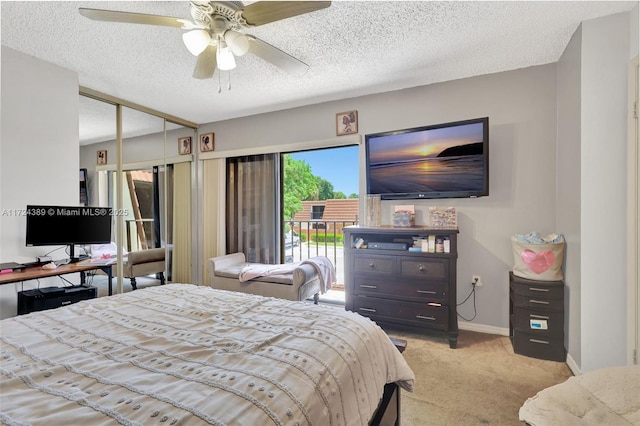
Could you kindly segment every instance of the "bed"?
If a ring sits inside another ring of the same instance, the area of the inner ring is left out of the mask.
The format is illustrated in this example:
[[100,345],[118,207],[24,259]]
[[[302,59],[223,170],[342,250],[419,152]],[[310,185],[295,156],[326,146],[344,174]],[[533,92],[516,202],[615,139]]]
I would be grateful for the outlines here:
[[383,390],[391,384],[412,391],[415,375],[384,332],[366,317],[331,307],[220,290],[188,284],[169,284],[81,302],[66,307],[5,319],[0,322],[1,353],[0,358],[0,422],[10,424],[56,425],[63,424],[190,425],[364,425],[380,417]]

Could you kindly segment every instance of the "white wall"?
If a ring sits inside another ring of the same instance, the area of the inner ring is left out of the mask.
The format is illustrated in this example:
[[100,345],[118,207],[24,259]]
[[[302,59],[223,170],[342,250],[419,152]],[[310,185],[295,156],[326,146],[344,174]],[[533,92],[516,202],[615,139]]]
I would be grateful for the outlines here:
[[624,337],[627,324],[626,305],[626,216],[626,108],[628,60],[638,55],[638,6],[631,12],[584,22],[575,33],[558,63],[558,227],[565,230],[568,243],[565,271],[567,327],[567,347],[573,366],[583,373],[604,366],[625,364],[628,350]]
[[[51,247],[26,248],[25,243],[26,220],[23,215],[11,213],[32,204],[79,205],[78,103],[78,74],[2,46],[1,119],[2,123],[0,145],[0,212],[0,233],[1,261],[34,261],[36,256],[46,253]],[[16,314],[16,291],[14,285],[3,285],[0,289],[0,316],[4,318]]]
[[581,165],[581,226],[582,232],[581,299],[582,355],[581,371],[586,372],[607,365],[625,365],[627,358],[626,349],[627,322],[626,307],[627,284],[626,277],[626,213],[627,95],[627,86],[630,45],[630,15],[625,13],[583,22],[582,26],[581,145],[580,159]]

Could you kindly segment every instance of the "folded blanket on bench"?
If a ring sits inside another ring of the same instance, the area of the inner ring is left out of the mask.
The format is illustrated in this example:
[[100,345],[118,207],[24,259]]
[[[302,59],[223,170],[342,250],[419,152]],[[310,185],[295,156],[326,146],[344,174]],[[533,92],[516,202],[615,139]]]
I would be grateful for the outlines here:
[[308,264],[314,267],[318,275],[320,283],[320,289],[322,294],[326,293],[336,281],[336,274],[334,266],[329,259],[323,256],[316,256],[297,263],[272,265],[268,264],[252,263],[246,264],[242,269],[238,277],[240,282],[244,282],[249,281],[258,277],[262,277],[272,275],[284,275],[289,274],[293,275],[293,271],[302,264]]

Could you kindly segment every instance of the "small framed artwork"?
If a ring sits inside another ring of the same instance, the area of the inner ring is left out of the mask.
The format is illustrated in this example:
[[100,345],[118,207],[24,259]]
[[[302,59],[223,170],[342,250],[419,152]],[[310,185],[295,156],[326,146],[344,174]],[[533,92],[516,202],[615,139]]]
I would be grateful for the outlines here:
[[98,150],[97,153],[97,164],[99,165],[103,165],[107,164],[107,150]]
[[189,135],[189,137],[186,137],[178,138],[178,151],[180,155],[182,155],[191,154],[192,150],[192,139]]
[[204,134],[200,135],[200,151],[203,152],[213,151],[214,149],[214,133],[206,133],[208,134]]
[[336,114],[336,132],[337,136],[352,134],[358,133],[358,119],[356,110],[352,110]]

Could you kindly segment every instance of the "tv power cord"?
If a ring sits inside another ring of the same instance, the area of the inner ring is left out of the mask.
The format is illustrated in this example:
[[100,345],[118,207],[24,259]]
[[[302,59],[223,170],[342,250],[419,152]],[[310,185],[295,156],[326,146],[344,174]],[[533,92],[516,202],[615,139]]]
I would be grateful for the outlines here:
[[473,295],[473,304],[474,312],[473,316],[469,319],[465,318],[464,316],[459,313],[456,314],[461,318],[466,321],[471,321],[475,319],[477,315],[476,298],[475,296],[477,280],[476,278],[471,284],[472,288],[468,296],[461,302],[456,305],[456,306],[460,306],[467,302],[472,295]]

